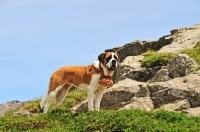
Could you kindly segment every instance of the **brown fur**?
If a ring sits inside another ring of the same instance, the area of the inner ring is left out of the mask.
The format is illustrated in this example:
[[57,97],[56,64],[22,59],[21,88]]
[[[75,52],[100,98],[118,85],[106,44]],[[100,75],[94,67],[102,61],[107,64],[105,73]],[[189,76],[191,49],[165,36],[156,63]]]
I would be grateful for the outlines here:
[[89,84],[91,80],[92,76],[92,74],[100,74],[101,70],[93,66],[95,65],[90,65],[88,66],[66,66],[61,68],[52,74],[50,81],[48,93],[49,93],[55,90],[58,86],[63,86],[61,85],[68,84],[70,86],[69,84],[74,84],[72,85],[78,86],[82,83],[87,84]]

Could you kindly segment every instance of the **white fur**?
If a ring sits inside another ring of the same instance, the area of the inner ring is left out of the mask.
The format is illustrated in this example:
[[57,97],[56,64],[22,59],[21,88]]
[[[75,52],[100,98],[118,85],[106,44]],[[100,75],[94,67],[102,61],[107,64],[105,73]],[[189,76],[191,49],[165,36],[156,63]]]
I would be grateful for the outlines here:
[[47,113],[49,106],[53,98],[57,93],[63,86],[60,86],[56,88],[57,89],[53,91],[48,94],[45,95],[42,100],[40,104],[40,107],[43,108],[43,113]]
[[100,74],[93,74],[92,77],[90,84],[87,86],[87,90],[88,102],[88,110],[93,111],[94,109],[93,105],[94,101],[94,92],[97,88],[99,84],[98,83],[99,77],[100,79]]
[[93,63],[96,68],[99,68],[99,63],[101,62],[98,61],[96,61]]
[[99,111],[100,105],[101,100],[104,93],[105,93],[106,87],[102,87],[100,86],[96,89],[98,89],[96,92],[95,103],[94,110]]
[[47,98],[48,94],[47,92],[43,97],[40,103],[40,108],[43,108]]

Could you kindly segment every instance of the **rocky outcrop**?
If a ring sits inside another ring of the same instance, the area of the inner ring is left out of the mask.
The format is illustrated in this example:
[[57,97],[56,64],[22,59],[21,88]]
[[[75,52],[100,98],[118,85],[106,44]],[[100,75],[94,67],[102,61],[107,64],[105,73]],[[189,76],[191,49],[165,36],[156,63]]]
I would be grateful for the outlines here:
[[25,105],[26,102],[15,101],[12,101],[8,102],[4,104],[0,105],[0,116],[2,116],[7,112],[10,110],[16,110]]
[[[181,50],[186,48],[190,48],[194,47],[196,42],[200,40],[200,25],[196,25],[191,28],[184,28],[173,30],[171,31],[171,35],[169,35],[162,37],[158,40],[152,41],[137,41],[129,43],[121,47],[113,48],[120,54],[121,64],[115,73],[113,78],[115,83],[111,88],[107,90],[102,99],[101,108],[106,109],[133,109],[152,110],[156,110],[163,109],[173,111],[181,111],[186,113],[189,115],[200,115],[200,112],[198,112],[200,105],[200,72],[194,72],[194,69],[200,65],[186,54],[178,54],[174,57],[168,62],[167,66],[162,66],[150,68],[141,68],[141,60],[145,57],[140,54],[149,49],[157,50],[159,52],[172,52],[176,53]],[[72,109],[76,112],[87,110],[87,100],[83,104],[79,104],[79,106]]]
[[172,38],[173,36],[173,40],[169,45],[165,45],[167,46],[161,48],[158,52],[171,52],[175,53],[179,52],[184,49],[188,48],[192,48],[195,47],[196,43],[200,40],[200,24],[197,24],[192,27],[181,28],[172,30],[171,33]]
[[171,52],[176,53],[182,50],[187,48],[191,48],[195,47],[196,43],[200,40],[200,24],[197,24],[192,27],[188,27],[176,29],[172,30],[170,35],[167,35],[160,38],[158,40],[136,41],[125,44],[124,46],[113,48],[113,50],[116,50],[120,55],[120,60],[122,61],[128,56],[134,56],[139,55],[144,52],[150,49],[153,50],[155,50],[159,52]]
[[139,55],[137,56],[129,56],[124,59],[120,65],[117,71],[116,70],[116,74],[114,80],[115,83],[119,82],[119,81],[127,78],[138,81],[143,82],[145,82],[152,78],[161,67],[147,68],[142,68],[141,65],[141,60],[145,57],[140,55]]
[[[162,82],[148,83],[140,82],[133,80],[129,79],[125,79],[121,81],[120,81],[111,88],[107,90],[102,99],[101,106],[102,109],[108,109],[112,110],[121,109],[131,109],[154,110],[163,109],[173,111],[181,111],[186,112],[190,115],[191,108],[195,108],[200,106],[200,72],[196,72],[198,73],[192,73],[186,76],[179,78],[172,79],[166,82]],[[73,109],[74,112],[79,112],[85,110],[87,110],[87,100],[82,103],[77,105]]]
[[187,55],[185,54],[179,54],[175,56],[168,62],[167,66],[163,66],[162,69],[161,69],[157,72],[156,73],[154,77],[149,80],[152,82],[164,82],[169,80],[172,79],[179,77],[181,77],[185,76],[194,71],[194,69],[198,67],[199,65],[198,63]]

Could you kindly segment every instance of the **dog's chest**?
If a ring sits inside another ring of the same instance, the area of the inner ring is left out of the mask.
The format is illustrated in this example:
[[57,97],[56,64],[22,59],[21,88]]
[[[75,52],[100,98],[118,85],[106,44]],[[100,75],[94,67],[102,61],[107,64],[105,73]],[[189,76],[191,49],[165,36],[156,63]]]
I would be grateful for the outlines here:
[[78,87],[78,88],[83,90],[87,90],[87,89],[89,85],[94,88],[96,88],[98,86],[98,82],[100,78],[100,74],[93,74],[91,78],[91,80],[89,84],[87,84],[81,83]]

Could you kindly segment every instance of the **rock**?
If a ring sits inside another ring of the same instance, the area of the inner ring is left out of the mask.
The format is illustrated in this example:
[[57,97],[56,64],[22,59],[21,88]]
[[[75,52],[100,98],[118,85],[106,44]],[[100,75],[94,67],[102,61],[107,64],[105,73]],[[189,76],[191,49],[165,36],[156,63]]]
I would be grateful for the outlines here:
[[29,117],[38,115],[39,114],[32,113],[26,110],[20,110],[16,112],[15,111],[13,115],[16,116],[25,116]]
[[184,49],[191,48],[195,47],[196,43],[200,40],[200,24],[198,24],[190,28],[182,28],[176,29],[171,31],[171,37],[172,35],[174,39],[173,39],[172,43],[161,48],[158,52],[170,52],[177,53]]
[[132,42],[127,44],[126,44],[117,50],[117,51],[120,55],[120,60],[122,61],[128,56],[132,56],[139,55],[144,52],[144,50],[140,42]]
[[0,116],[2,116],[7,112],[11,110],[14,110],[19,109],[19,108],[24,106],[26,102],[15,101],[12,101],[8,102],[4,104],[0,105]]
[[140,88],[139,89],[139,85],[143,85],[143,83],[142,82],[138,82],[134,80],[129,79],[125,79],[121,81],[120,81],[116,84],[114,84],[112,88],[107,89],[107,92],[103,95],[101,103],[101,107],[105,109],[115,109],[115,105],[120,103],[129,101],[134,98],[137,97],[137,94]]
[[162,105],[173,102],[177,100],[182,100],[187,99],[190,104],[191,107],[199,107],[200,105],[200,88],[199,90],[200,82],[200,75],[199,73],[195,74],[193,73],[184,77],[178,78],[173,79],[166,82],[160,82],[150,83],[145,86],[144,84],[142,87],[142,89],[147,89],[146,90],[146,92],[150,94],[151,98],[153,101],[156,108],[160,107]]
[[194,60],[187,55],[185,54],[179,54],[177,55],[171,59],[167,65],[167,68],[169,72],[169,76],[172,78],[182,77],[189,74],[190,73],[197,67],[200,65]]
[[158,109],[162,109],[170,111],[181,111],[186,110],[190,108],[190,106],[189,102],[185,99],[184,100],[176,101],[172,103],[166,104],[165,104],[159,107],[161,108]]
[[151,97],[141,97],[139,98],[134,99],[131,103],[130,103],[121,108],[120,109],[120,110],[127,109],[138,109],[145,110],[149,111],[154,109],[153,101],[149,98]]
[[151,79],[149,80],[152,82],[164,82],[170,80],[174,78],[181,77],[185,76],[192,72],[193,72],[194,69],[200,65],[194,60],[192,58],[185,54],[178,54],[169,61],[166,67],[164,66],[157,72],[156,72],[155,76]]
[[145,82],[152,78],[161,67],[145,68],[141,68],[141,60],[145,57],[140,55],[138,56],[129,56],[124,59],[120,65],[116,72],[115,79],[114,77],[115,83],[116,83],[127,78],[138,81],[143,82]]
[[154,77],[150,79],[150,82],[164,82],[172,79],[169,77],[169,73],[167,69],[165,68],[167,67],[162,67],[159,71],[158,69],[158,73],[157,71]]
[[197,108],[190,108],[186,110],[183,111],[186,113],[188,114],[186,115],[193,116],[200,116],[200,107],[195,107]]
[[[145,110],[162,109],[173,111],[182,111],[194,113],[192,110],[196,107],[200,107],[200,72],[194,72],[193,69],[200,65],[187,55],[182,54],[178,54],[168,62],[167,66],[163,66],[151,68],[141,68],[141,61],[144,57],[140,55],[142,53],[150,49],[155,50],[158,52],[171,52],[176,53],[186,48],[193,48],[200,39],[200,24],[194,26],[190,28],[186,28],[176,29],[171,31],[171,35],[167,35],[162,37],[157,40],[139,41],[132,42],[125,45],[121,47],[112,48],[120,54],[121,64],[114,74],[113,79],[115,83],[103,96],[101,103],[101,108],[106,109],[143,109]],[[87,100],[78,106],[74,109],[75,113],[77,111],[87,110]],[[196,113],[192,115],[200,115],[200,113]]]

